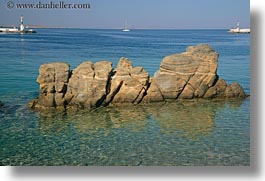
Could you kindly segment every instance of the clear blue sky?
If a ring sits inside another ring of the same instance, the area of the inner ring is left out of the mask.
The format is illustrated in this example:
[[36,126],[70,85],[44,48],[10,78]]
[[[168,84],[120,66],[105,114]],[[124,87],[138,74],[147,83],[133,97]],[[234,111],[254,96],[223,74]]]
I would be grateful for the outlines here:
[[[32,10],[26,9],[12,9],[10,10],[6,8],[6,0],[0,0],[0,25],[15,24],[19,24],[19,17],[22,13],[25,18],[25,24],[51,26],[82,28],[122,28],[126,18],[130,28],[169,29],[200,29],[211,28],[216,29],[229,28],[235,25],[237,21],[241,21],[241,27],[250,27],[250,5],[249,0],[64,0],[65,3],[76,3],[80,2],[84,3],[88,3],[92,6],[89,10],[85,9],[81,10],[44,10],[36,9]],[[29,2],[29,3],[38,2],[46,3],[50,1],[58,2],[63,0],[11,0],[14,2],[24,3]]]

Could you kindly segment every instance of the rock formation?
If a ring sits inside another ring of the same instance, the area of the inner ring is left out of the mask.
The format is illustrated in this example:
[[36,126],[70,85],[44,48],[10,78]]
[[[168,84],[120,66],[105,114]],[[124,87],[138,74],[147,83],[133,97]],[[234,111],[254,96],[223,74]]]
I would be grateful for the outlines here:
[[218,63],[217,65],[218,54],[210,47],[206,45],[199,45],[195,47],[188,47],[186,52],[180,54],[176,54],[165,57],[161,63],[159,71],[156,74],[154,78],[158,85],[162,93],[166,99],[173,99],[182,98],[186,99],[203,97],[207,90],[216,82],[217,76],[216,72]]
[[38,82],[40,86],[39,93],[38,104],[35,106],[46,107],[63,107],[66,105],[64,97],[65,94],[67,89],[68,82],[70,75],[69,65],[68,65],[64,63],[49,63],[51,64],[47,64],[41,65],[41,66],[39,70],[39,75],[37,79],[37,83]]
[[165,57],[161,62],[160,69],[156,72],[154,77],[150,77],[148,72],[145,71],[143,67],[133,67],[132,62],[128,59],[123,57],[119,61],[117,68],[113,69],[111,62],[106,61],[102,61],[95,63],[89,62],[84,62],[71,72],[69,65],[62,63],[52,63],[41,65],[37,81],[40,85],[39,95],[38,99],[32,100],[29,104],[30,108],[41,109],[54,108],[58,109],[79,108],[94,108],[102,106],[113,105],[146,103],[157,102],[180,99],[207,98],[243,98],[247,96],[241,86],[237,83],[227,84],[225,80],[219,78],[217,74],[218,60],[218,54],[208,45],[200,44],[200,45],[188,47],[184,53],[170,55]]
[[107,85],[108,87],[110,77],[112,73],[112,62],[102,61],[94,64],[91,62],[85,62],[80,65],[75,69],[73,70],[71,78],[69,80],[67,90],[65,95],[65,99],[68,106],[80,107],[84,107],[91,108],[100,106],[105,99],[107,95]]
[[131,61],[130,61],[126,58],[122,57],[124,58],[121,58],[116,69],[114,70],[114,74],[111,79],[110,84],[111,82],[110,89],[110,93],[106,100],[106,103],[117,104],[129,103],[136,104],[140,103],[146,93],[147,88],[149,84],[149,74],[141,67],[133,67]]

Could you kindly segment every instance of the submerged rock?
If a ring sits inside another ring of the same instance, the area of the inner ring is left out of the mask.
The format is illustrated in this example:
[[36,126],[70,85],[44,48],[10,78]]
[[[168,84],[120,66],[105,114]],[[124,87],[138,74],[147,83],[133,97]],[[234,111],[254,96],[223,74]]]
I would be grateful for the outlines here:
[[156,72],[155,76],[150,78],[149,73],[142,67],[134,67],[131,61],[127,58],[122,57],[114,70],[112,67],[112,63],[107,61],[102,61],[94,63],[88,61],[81,64],[71,72],[68,64],[62,63],[52,63],[41,65],[37,82],[40,84],[39,97],[33,100],[29,103],[29,107],[37,109],[58,108],[66,109],[71,108],[95,108],[100,106],[128,104],[132,104],[160,102],[172,99],[217,98],[243,98],[247,96],[241,86],[237,83],[227,84],[225,80],[219,78],[217,74],[218,60],[218,54],[208,45],[200,44],[200,45],[188,47],[184,53],[170,55],[165,57],[161,62],[160,69]]
[[0,100],[0,107],[4,106],[4,105]]

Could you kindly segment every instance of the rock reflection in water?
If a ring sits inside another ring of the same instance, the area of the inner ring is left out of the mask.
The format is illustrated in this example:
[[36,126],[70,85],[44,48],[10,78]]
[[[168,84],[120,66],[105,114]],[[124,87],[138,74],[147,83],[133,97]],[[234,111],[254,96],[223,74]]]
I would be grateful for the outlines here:
[[160,103],[149,105],[128,106],[120,107],[114,107],[102,108],[91,111],[82,111],[62,113],[58,114],[58,112],[52,112],[41,114],[41,118],[39,123],[40,129],[43,134],[51,134],[59,132],[68,127],[73,126],[80,134],[95,134],[102,131],[106,137],[113,129],[122,129],[122,128],[137,132],[142,130],[147,127],[150,120],[155,121],[159,128],[160,133],[165,134],[177,134],[195,140],[202,136],[209,135],[213,130],[215,126],[215,116],[217,112],[222,110],[225,106],[229,106],[232,109],[237,109],[242,104],[243,100],[232,100],[227,101],[219,100],[212,101],[212,100],[181,101],[162,104]]
[[186,137],[190,139],[196,140],[201,136],[209,135],[213,130],[215,126],[215,116],[216,112],[221,110],[227,105],[234,108],[238,107],[242,104],[242,100],[226,101],[216,101],[204,100],[190,101],[186,100],[182,102],[172,103],[168,103],[160,107],[154,107],[149,110],[152,114],[153,119],[159,123],[160,127],[162,133],[175,134],[179,134]]
[[85,134],[93,134],[99,131],[103,130],[106,136],[112,129],[123,128],[127,128],[133,131],[138,131],[145,127],[147,123],[147,117],[148,115],[142,107],[138,106],[128,106],[123,107],[114,107],[102,108],[91,111],[85,111],[85,110],[73,112],[74,111],[70,111],[66,113],[62,112],[61,113],[55,112],[46,112],[40,114],[40,119],[39,123],[41,132],[46,132],[45,134],[60,132],[62,130],[70,126],[74,126],[78,132]]

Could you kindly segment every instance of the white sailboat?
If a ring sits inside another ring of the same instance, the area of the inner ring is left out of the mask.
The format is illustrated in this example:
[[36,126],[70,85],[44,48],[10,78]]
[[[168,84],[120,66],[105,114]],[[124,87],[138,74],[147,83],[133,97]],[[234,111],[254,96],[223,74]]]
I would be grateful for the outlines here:
[[121,31],[125,32],[129,32],[131,30],[129,29],[128,28],[127,21],[126,19],[124,29]]

